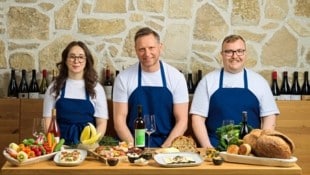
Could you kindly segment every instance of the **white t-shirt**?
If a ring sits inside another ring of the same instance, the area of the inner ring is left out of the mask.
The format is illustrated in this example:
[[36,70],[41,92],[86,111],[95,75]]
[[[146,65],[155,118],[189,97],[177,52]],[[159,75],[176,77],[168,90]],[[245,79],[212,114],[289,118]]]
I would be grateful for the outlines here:
[[[95,110],[94,117],[98,117],[106,119],[108,119],[108,113],[107,102],[104,90],[102,86],[98,83],[97,83],[95,87],[96,96],[92,99],[90,96],[89,98],[94,107]],[[81,99],[86,99],[85,92],[85,84],[84,80],[79,80],[67,79],[66,82],[65,94],[64,98]],[[57,100],[59,99],[62,92],[62,90],[56,100],[55,99],[55,93],[54,91],[51,95],[50,90],[54,85],[53,81],[49,86],[46,92],[44,97],[43,110],[43,116],[46,117],[50,117],[51,115],[52,108],[54,108]]]
[[[121,102],[128,103],[129,98],[133,91],[137,88],[138,84],[138,69],[139,63],[136,63],[123,71],[121,71],[115,80],[113,90],[113,101],[117,102]],[[162,61],[166,79],[166,83],[167,87],[173,95],[173,104],[180,103],[185,103],[189,101],[187,86],[185,78],[183,74],[173,67]],[[151,73],[145,72],[141,68],[142,72],[142,86],[153,86],[162,87],[163,85],[162,83],[161,72],[160,70]]]
[[[191,114],[195,114],[206,117],[209,111],[209,106],[210,98],[213,94],[219,87],[220,75],[221,69],[213,71],[203,77],[200,82],[195,91],[192,102],[190,112]],[[260,106],[260,113],[261,117],[274,114],[279,114],[279,110],[276,104],[269,85],[265,79],[260,75],[253,71],[246,69],[247,72],[248,88],[256,97],[258,99]],[[241,73],[234,74],[224,71],[223,78],[223,88],[244,88],[244,71],[239,72]]]

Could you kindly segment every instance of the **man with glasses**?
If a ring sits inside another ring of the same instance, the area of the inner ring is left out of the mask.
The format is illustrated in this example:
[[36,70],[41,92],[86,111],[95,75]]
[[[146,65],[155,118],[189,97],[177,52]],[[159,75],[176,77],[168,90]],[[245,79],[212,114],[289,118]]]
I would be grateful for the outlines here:
[[193,99],[190,111],[192,115],[192,126],[194,134],[202,147],[215,148],[218,146],[219,139],[216,134],[217,128],[222,127],[222,120],[234,120],[234,124],[239,124],[242,120],[242,112],[246,111],[248,115],[248,124],[254,128],[269,129],[275,129],[276,117],[279,113],[279,112],[268,83],[262,76],[244,67],[246,59],[246,46],[245,41],[240,35],[230,35],[223,40],[221,53],[223,64],[223,68],[211,72],[203,77],[196,89]]

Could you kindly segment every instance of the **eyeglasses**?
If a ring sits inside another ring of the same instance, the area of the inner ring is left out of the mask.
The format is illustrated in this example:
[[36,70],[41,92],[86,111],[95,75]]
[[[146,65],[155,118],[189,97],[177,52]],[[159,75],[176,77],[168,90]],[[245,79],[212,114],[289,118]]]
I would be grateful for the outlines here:
[[71,62],[75,62],[76,60],[80,63],[86,62],[85,61],[86,57],[85,56],[81,56],[69,55],[69,57],[68,57]]
[[234,53],[238,56],[243,56],[246,50],[244,49],[239,49],[237,50],[225,50],[223,51],[224,55],[230,57],[234,55]]

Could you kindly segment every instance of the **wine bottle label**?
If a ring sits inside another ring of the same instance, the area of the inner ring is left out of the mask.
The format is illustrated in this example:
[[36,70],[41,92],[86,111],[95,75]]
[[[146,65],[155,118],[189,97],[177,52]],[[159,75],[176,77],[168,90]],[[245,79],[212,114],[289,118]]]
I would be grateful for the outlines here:
[[301,98],[301,100],[310,100],[310,95],[302,95]]
[[291,100],[291,95],[287,94],[282,94],[279,96],[279,100]]
[[42,99],[44,99],[45,94],[39,94],[39,98]]
[[294,101],[298,100],[301,100],[301,95],[291,95],[290,98],[290,100],[296,100]]
[[274,95],[274,99],[276,100],[280,100],[280,96],[279,95],[275,96],[277,95]]
[[104,90],[106,95],[106,98],[110,100],[111,98],[112,100],[112,86],[104,86]]
[[23,99],[27,98],[28,100],[28,93],[18,93],[18,97],[21,98],[25,98]]
[[145,145],[145,129],[135,129],[135,146],[138,147],[144,147]]
[[32,99],[38,99],[39,97],[39,93],[37,92],[29,92],[29,98]]

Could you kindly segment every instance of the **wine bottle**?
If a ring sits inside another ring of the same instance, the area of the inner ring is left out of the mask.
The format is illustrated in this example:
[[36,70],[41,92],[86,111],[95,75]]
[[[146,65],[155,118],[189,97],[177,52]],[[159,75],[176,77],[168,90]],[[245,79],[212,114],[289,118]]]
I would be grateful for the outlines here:
[[60,131],[57,121],[56,114],[57,116],[57,112],[55,108],[52,109],[52,114],[51,121],[49,125],[49,127],[47,133],[51,133],[55,139],[55,142],[58,143],[60,139],[61,134]]
[[196,82],[194,86],[194,91],[196,89],[199,83],[202,78],[202,70],[198,70],[197,75],[197,77]]
[[308,71],[305,71],[304,74],[304,80],[301,90],[301,99],[304,100],[310,100],[310,86],[308,76]]
[[47,72],[46,68],[45,70],[44,68],[42,72],[42,77],[39,89],[40,89],[39,93],[39,97],[43,99],[46,91],[48,87]]
[[26,71],[24,68],[22,71],[22,77],[19,85],[18,96],[20,98],[28,98],[28,86],[26,76]]
[[145,132],[146,134],[145,123],[143,118],[142,109],[142,105],[138,105],[138,115],[135,121],[135,138],[134,136],[135,142],[135,147],[143,149],[145,148]]
[[293,74],[293,83],[291,89],[291,100],[301,100],[301,91],[298,79],[298,73],[296,70]]
[[36,71],[34,68],[32,71],[32,78],[30,82],[29,87],[28,94],[29,92],[29,98],[34,99],[38,99],[39,97],[39,88],[38,83],[36,77]]
[[272,79],[271,90],[273,95],[276,101],[277,100],[278,100],[280,95],[280,91],[277,80],[277,73],[278,72],[274,71],[272,73]]
[[56,78],[56,72],[53,68],[52,73],[52,78],[51,82],[53,82]]
[[7,96],[11,98],[17,98],[18,96],[18,87],[16,79],[15,70],[16,69],[12,69],[11,72],[11,76],[8,88],[8,91]]
[[287,71],[284,71],[283,73],[283,77],[281,86],[280,91],[280,100],[290,100],[290,92],[291,94],[290,86],[288,80],[288,78]]
[[187,84],[188,92],[189,94],[193,94],[194,92],[194,85],[192,77],[192,73],[188,73]]
[[247,121],[247,113],[248,112],[244,111],[242,113],[242,121],[240,130],[239,137],[241,139],[250,132],[249,129]]
[[105,79],[103,84],[106,95],[106,97],[108,100],[112,99],[112,90],[113,82],[112,82],[110,70],[108,66],[107,67],[105,73]]

